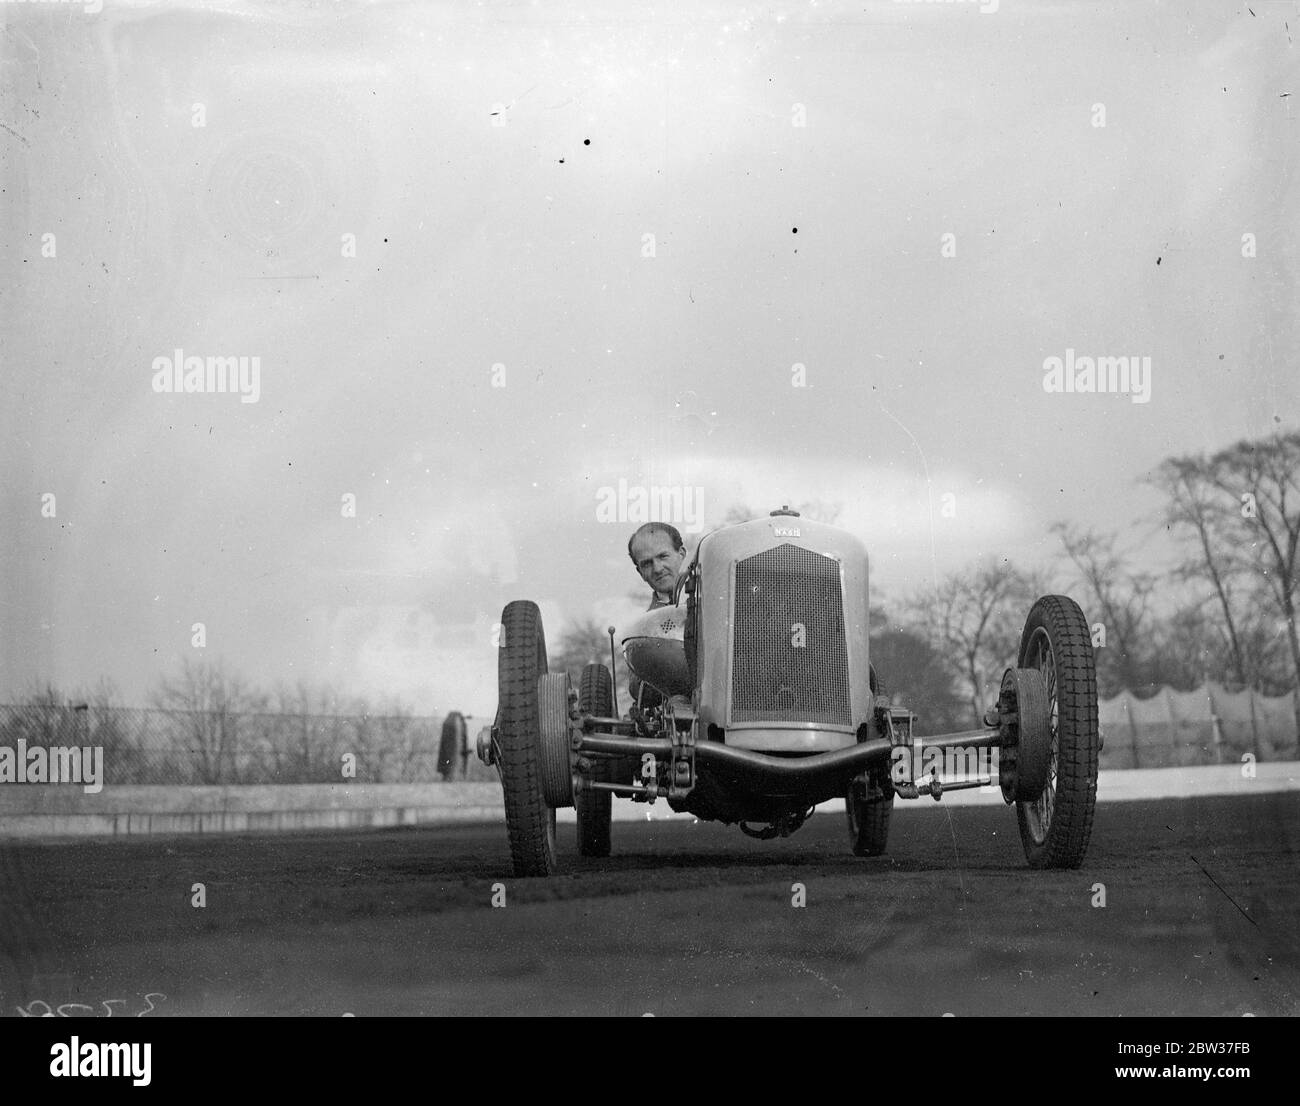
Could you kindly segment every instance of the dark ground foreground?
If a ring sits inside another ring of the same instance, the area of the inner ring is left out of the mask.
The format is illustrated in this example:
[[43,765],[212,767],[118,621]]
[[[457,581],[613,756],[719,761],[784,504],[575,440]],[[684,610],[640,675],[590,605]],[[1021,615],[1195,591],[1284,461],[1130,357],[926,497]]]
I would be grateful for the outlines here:
[[[820,815],[785,841],[753,842],[732,827],[687,822],[615,823],[613,858],[586,862],[574,853],[572,826],[561,826],[566,871],[552,880],[514,880],[501,825],[302,835],[166,838],[0,846],[0,1007],[7,1016],[61,1006],[68,1016],[234,1014],[405,1015],[552,1014],[1191,1015],[1300,1015],[1300,796],[1286,794],[1103,804],[1086,865],[1074,872],[1031,872],[1025,865],[1011,809],[935,806],[896,812],[889,856],[865,861],[850,856],[842,818]],[[494,883],[504,884],[505,908],[492,907]],[[206,906],[192,906],[195,883],[205,884]],[[794,907],[799,883],[807,906]]]

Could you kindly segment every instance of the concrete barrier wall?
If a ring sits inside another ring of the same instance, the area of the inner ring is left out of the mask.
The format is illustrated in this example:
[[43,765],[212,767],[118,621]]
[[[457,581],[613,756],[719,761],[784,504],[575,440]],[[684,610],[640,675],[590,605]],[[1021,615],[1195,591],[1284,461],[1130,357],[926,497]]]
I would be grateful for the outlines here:
[[427,784],[339,784],[323,785],[280,785],[233,787],[171,786],[106,786],[98,794],[88,794],[75,785],[0,785],[0,838],[58,836],[246,832],[378,827],[403,825],[495,822],[504,819],[502,793],[499,783]]
[[[505,822],[500,783],[342,784],[327,785],[273,785],[234,787],[164,786],[110,786],[91,796],[75,786],[0,785],[0,839],[166,834],[260,832]],[[1100,772],[1098,802],[1215,795],[1247,795],[1300,790],[1300,762],[1279,762],[1254,765],[1254,775],[1243,775],[1240,765],[1206,766]],[[673,813],[664,801],[649,805],[614,799],[613,816],[616,821],[690,819],[691,815]],[[1004,805],[997,789],[953,791],[943,798],[945,806]],[[932,810],[940,805],[927,798],[895,802],[895,811]],[[818,811],[843,817],[843,801],[836,799],[820,805]],[[558,822],[573,823],[573,809],[557,811]]]

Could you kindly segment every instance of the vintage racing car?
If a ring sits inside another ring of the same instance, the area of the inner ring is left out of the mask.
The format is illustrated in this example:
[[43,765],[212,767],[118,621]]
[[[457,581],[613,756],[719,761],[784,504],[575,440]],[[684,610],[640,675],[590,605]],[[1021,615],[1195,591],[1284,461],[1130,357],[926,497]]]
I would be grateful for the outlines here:
[[[769,515],[704,535],[677,581],[676,604],[650,611],[623,634],[623,657],[645,690],[625,714],[616,712],[612,671],[603,662],[586,665],[576,688],[567,673],[549,671],[540,609],[532,601],[512,601],[503,610],[498,659],[499,703],[494,725],[480,736],[478,755],[500,771],[513,867],[518,876],[547,876],[557,869],[555,810],[576,806],[579,853],[588,857],[610,854],[612,796],[652,803],[662,796],[673,810],[740,826],[754,837],[785,836],[797,829],[820,803],[840,796],[845,800],[850,847],[859,856],[879,856],[886,848],[893,802],[965,787],[996,787],[1016,809],[1025,856],[1033,868],[1078,867],[1092,828],[1100,747],[1095,670],[1089,626],[1075,601],[1055,594],[1037,599],[1026,618],[1016,666],[1005,671],[998,700],[977,730],[920,738],[915,733],[916,715],[882,695],[868,654],[868,552],[856,536],[782,508]],[[989,773],[952,772],[952,751],[994,753]]]

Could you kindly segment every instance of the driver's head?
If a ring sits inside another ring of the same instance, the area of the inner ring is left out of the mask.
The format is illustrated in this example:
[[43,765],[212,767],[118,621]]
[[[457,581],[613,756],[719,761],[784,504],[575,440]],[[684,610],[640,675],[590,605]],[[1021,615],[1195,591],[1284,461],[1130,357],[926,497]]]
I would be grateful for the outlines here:
[[643,525],[633,534],[628,546],[629,555],[642,579],[657,593],[670,599],[680,569],[686,556],[686,550],[679,531],[671,525],[660,522],[650,522]]

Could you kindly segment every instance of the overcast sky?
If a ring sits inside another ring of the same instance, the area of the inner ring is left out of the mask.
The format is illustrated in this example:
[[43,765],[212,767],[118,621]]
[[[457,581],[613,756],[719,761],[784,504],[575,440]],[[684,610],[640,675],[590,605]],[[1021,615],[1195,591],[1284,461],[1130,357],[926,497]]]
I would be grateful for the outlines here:
[[[495,710],[493,624],[510,598],[536,599],[553,642],[569,618],[627,619],[638,582],[624,548],[635,521],[601,521],[602,488],[699,488],[707,528],[739,502],[761,511],[806,499],[842,503],[841,522],[867,539],[880,596],[898,597],[980,556],[1045,565],[1058,551],[1046,528],[1059,517],[1145,539],[1159,502],[1135,483],[1161,459],[1296,425],[1297,123],[1296,4],[997,3],[685,4],[124,3],[0,5],[0,172],[3,542],[0,546],[0,701],[48,681],[68,692],[109,676],[131,705],[190,654],[193,623],[206,624],[204,651],[265,686],[300,678],[431,712]],[[1150,396],[1045,392],[1044,360],[1072,355],[1150,357]],[[259,396],[155,392],[154,360],[182,356],[259,358]]]

